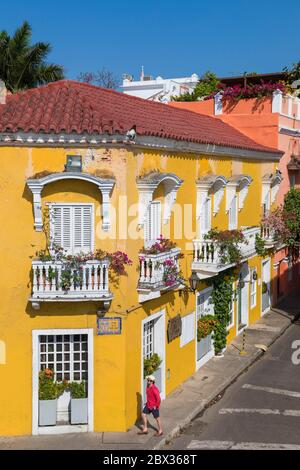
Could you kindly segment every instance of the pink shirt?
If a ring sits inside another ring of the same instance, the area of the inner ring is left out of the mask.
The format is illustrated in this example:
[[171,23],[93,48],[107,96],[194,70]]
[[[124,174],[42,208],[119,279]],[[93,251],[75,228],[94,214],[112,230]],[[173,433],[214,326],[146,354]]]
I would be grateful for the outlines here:
[[159,408],[161,401],[159,390],[156,386],[155,384],[151,384],[150,386],[146,388],[147,404],[148,409],[151,410],[154,408]]

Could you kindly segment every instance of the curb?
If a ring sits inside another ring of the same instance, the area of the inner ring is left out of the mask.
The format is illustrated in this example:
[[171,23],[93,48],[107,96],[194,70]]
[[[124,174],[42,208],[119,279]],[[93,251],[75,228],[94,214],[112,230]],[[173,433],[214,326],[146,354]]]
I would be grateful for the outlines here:
[[[203,412],[208,406],[217,396],[221,394],[244,372],[255,362],[264,355],[264,351],[258,350],[252,354],[248,361],[244,364],[229,378],[225,381],[217,388],[203,401],[184,419],[178,424],[169,432],[166,435],[159,443],[152,448],[152,450],[159,450],[175,437],[190,424],[191,421],[196,418],[196,416]],[[296,320],[300,318],[300,313],[294,316],[286,326],[282,327],[276,336],[275,335],[267,347],[269,348]]]

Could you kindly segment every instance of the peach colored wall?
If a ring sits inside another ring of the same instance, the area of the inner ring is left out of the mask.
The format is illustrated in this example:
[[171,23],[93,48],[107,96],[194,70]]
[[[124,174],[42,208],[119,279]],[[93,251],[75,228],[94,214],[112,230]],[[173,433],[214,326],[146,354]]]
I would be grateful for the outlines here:
[[[299,156],[300,150],[300,138],[280,133],[280,127],[283,127],[300,130],[300,121],[287,116],[281,115],[288,113],[288,98],[283,97],[282,103],[282,114],[274,113],[272,113],[272,98],[268,97],[261,100],[250,99],[248,100],[242,99],[235,103],[231,102],[223,102],[223,114],[214,116],[214,99],[197,102],[172,102],[171,105],[176,107],[183,108],[202,114],[210,115],[220,119],[254,140],[259,143],[268,146],[277,148],[285,152],[278,165],[283,177],[276,200],[277,205],[284,203],[284,195],[290,190],[290,181],[287,166],[293,153]],[[288,264],[283,260],[287,255],[286,249],[283,249],[275,253],[271,264],[281,263],[276,267],[272,266],[272,299],[273,305],[277,303],[278,298],[280,294],[287,295],[299,286],[299,262],[294,263],[292,268],[293,274],[291,280],[288,280]],[[296,179],[295,182],[296,187],[300,187],[300,172],[295,172]],[[295,116],[297,111],[294,103],[292,110]],[[278,275],[280,279],[278,284]]]
[[197,113],[209,115],[213,116],[214,114],[214,100],[204,100],[206,101],[194,102],[170,102],[169,105],[177,108],[186,109],[193,111]]

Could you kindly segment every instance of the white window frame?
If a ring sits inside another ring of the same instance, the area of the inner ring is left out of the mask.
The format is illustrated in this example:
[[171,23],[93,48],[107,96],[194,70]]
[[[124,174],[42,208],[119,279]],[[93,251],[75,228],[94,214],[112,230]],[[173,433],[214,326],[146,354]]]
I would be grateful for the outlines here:
[[[256,307],[257,303],[257,280],[254,280],[253,277],[253,273],[256,272],[256,269],[252,269],[250,273],[250,309],[252,309]],[[254,303],[252,303],[252,298],[254,298]],[[252,292],[252,290],[254,286],[254,290]]]
[[193,341],[195,338],[195,312],[193,312],[183,317],[182,318],[182,333],[180,337],[180,346],[181,348]]
[[[49,206],[50,222],[50,237],[51,243],[52,245],[53,235],[53,229],[54,231],[53,223],[51,220],[51,212],[52,208],[57,207],[67,207],[86,206],[91,208],[91,251],[94,251],[95,226],[94,209],[94,203],[67,203],[61,202],[63,203],[57,202],[54,203],[50,202],[52,203],[47,203],[48,208]],[[68,249],[67,252],[69,254],[74,254],[74,252],[73,247],[74,249],[73,243],[69,251]],[[73,230],[72,228],[72,232],[73,234]]]

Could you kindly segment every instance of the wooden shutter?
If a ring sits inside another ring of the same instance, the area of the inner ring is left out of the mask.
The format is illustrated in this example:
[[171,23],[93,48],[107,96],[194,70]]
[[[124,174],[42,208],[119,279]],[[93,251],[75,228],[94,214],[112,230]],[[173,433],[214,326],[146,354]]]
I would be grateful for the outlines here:
[[51,209],[51,238],[54,243],[63,248],[69,253],[78,253],[81,251],[87,252],[92,250],[92,236],[93,232],[92,221],[92,205],[54,205]]
[[73,250],[75,254],[81,251],[87,252],[92,250],[92,213],[91,206],[73,206],[73,235],[74,243]]
[[211,228],[211,199],[209,198],[207,198],[203,204],[202,209],[202,215],[200,223],[201,225],[201,234],[204,234],[208,232]]
[[50,210],[51,212],[51,225],[52,229],[51,238],[53,243],[69,251],[71,248],[71,207],[65,206],[52,206]]
[[229,229],[232,230],[237,228],[237,196],[235,195],[232,200],[231,203],[229,211]]
[[161,205],[160,201],[154,201],[150,203],[148,210],[145,230],[145,242],[146,246],[151,246],[159,237],[161,233]]
[[180,337],[180,347],[182,347],[194,340],[195,336],[195,313],[192,313],[183,317],[182,318],[182,333]]

